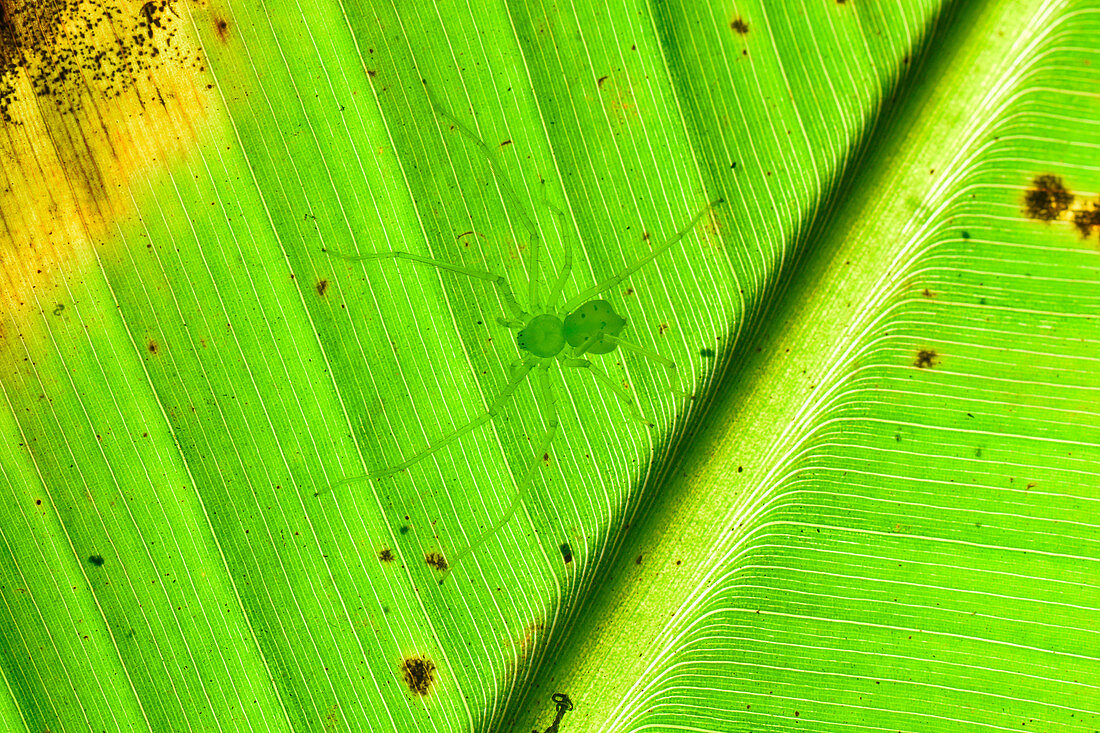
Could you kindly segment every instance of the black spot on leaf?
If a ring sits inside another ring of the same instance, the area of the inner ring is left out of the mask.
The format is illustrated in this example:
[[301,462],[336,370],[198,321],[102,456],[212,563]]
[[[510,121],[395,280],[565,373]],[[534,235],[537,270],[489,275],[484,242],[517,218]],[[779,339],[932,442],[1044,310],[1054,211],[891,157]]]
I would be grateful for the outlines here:
[[1093,228],[1100,228],[1100,199],[1074,212],[1073,217],[1073,224],[1085,239],[1091,235]]
[[913,364],[919,368],[930,368],[935,366],[935,360],[937,356],[936,352],[932,350],[919,350]]
[[1061,178],[1051,175],[1041,175],[1032,180],[1032,187],[1025,193],[1025,211],[1030,218],[1046,221],[1057,219],[1062,213],[1068,209],[1074,197],[1065,187]]
[[446,571],[448,568],[448,564],[443,554],[437,551],[430,551],[425,556],[425,560],[426,564],[440,571]]
[[401,666],[401,670],[404,681],[410,691],[422,697],[428,695],[435,680],[436,664],[431,660],[422,656],[404,658]]

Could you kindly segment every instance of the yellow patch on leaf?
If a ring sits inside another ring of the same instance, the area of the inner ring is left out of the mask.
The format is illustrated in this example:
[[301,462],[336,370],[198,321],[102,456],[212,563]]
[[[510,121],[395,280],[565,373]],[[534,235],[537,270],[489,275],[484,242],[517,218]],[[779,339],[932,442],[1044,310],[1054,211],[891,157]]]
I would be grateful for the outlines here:
[[0,0],[0,270],[4,275],[0,307],[17,321],[53,301],[52,292],[67,277],[77,276],[95,263],[93,246],[114,236],[115,224],[133,209],[131,182],[155,177],[192,147],[218,107],[208,76],[206,59],[190,32],[189,12],[198,3],[175,0]]

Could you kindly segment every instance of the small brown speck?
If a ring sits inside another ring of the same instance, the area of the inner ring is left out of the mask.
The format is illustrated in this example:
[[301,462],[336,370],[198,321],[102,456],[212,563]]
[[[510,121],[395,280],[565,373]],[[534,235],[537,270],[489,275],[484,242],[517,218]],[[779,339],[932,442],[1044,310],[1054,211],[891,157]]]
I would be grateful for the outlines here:
[[1048,221],[1057,219],[1062,213],[1068,209],[1074,197],[1065,187],[1061,178],[1053,175],[1040,175],[1033,179],[1032,186],[1025,194],[1025,212],[1028,217],[1039,220]]
[[218,18],[215,22],[215,30],[220,40],[224,43],[228,42],[229,32],[229,24],[227,20],[223,18]]
[[642,562],[643,557],[642,555],[638,555],[635,560],[635,564],[640,565]]
[[1073,223],[1084,239],[1090,236],[1094,227],[1100,228],[1100,199],[1090,205],[1086,204],[1084,208],[1075,211],[1073,215]]
[[935,358],[937,357],[937,353],[932,350],[919,350],[913,364],[919,368],[930,368],[935,366]]
[[327,279],[322,279],[317,282],[316,287],[317,292],[320,296],[324,296],[326,290],[328,286],[328,282]]
[[411,692],[421,696],[426,696],[430,693],[431,687],[434,682],[434,676],[436,669],[434,662],[427,658],[418,656],[404,659],[401,666],[402,675],[406,685]]
[[425,560],[426,564],[440,571],[446,571],[449,566],[443,554],[437,551],[430,551],[425,556]]

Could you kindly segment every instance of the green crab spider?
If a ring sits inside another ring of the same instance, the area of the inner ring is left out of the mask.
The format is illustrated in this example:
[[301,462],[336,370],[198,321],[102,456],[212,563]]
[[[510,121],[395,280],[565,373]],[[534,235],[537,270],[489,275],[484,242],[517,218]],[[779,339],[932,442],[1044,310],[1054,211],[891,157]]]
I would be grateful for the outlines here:
[[[516,332],[516,345],[521,355],[509,367],[509,381],[481,415],[452,430],[428,447],[400,463],[332,483],[331,490],[362,481],[391,476],[439,452],[463,436],[494,420],[524,381],[534,374],[539,409],[545,428],[536,453],[516,485],[517,490],[505,512],[448,562],[447,573],[481,546],[512,518],[528,495],[533,479],[559,428],[556,398],[549,379],[549,368],[557,362],[563,368],[587,370],[596,381],[616,395],[634,419],[653,427],[640,413],[629,393],[585,356],[607,354],[619,347],[663,366],[667,370],[672,390],[683,395],[674,361],[619,336],[628,323],[607,300],[597,297],[625,280],[679,243],[711,210],[725,201],[720,198],[712,201],[670,239],[616,273],[558,305],[573,264],[568,248],[562,265],[545,302],[540,300],[538,281],[540,238],[533,217],[529,214],[485,142],[439,104],[425,82],[425,89],[433,110],[473,144],[487,160],[505,196],[520,214],[529,233],[533,261],[527,294],[528,310],[523,308],[505,276],[402,251],[350,255],[327,249],[328,255],[351,262],[401,258],[490,283],[498,290],[509,316],[496,318],[498,323]],[[547,202],[547,206],[560,217],[564,214]]]

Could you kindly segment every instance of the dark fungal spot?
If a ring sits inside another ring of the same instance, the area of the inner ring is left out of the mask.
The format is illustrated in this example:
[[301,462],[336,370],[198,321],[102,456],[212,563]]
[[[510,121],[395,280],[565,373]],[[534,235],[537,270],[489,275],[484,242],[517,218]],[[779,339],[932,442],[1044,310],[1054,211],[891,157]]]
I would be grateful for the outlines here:
[[399,529],[399,533],[403,535],[407,534],[410,530],[410,527],[406,525],[402,525]]
[[153,354],[156,354],[158,351],[158,343],[154,340],[149,340],[147,346],[148,351]]
[[401,670],[404,681],[410,692],[423,697],[428,695],[435,680],[436,664],[424,656],[408,657],[402,661]]
[[1100,200],[1090,204],[1086,204],[1084,208],[1074,211],[1073,216],[1073,224],[1080,233],[1083,238],[1087,238],[1091,235],[1093,228],[1100,228]]
[[699,352],[699,356],[706,358],[714,358],[716,354],[715,350],[710,348],[702,348]]
[[227,43],[229,38],[229,23],[225,18],[217,17],[214,22],[215,31],[218,37],[223,43]]
[[731,22],[730,26],[732,30],[741,35],[747,34],[749,30],[747,23],[742,18],[738,17]]
[[913,363],[917,368],[930,368],[935,366],[935,360],[938,355],[934,350],[919,350]]
[[970,239],[971,234],[970,236],[969,232],[965,230],[961,232],[961,238],[965,240]]
[[317,294],[323,297],[328,286],[328,282],[327,279],[322,279],[317,282],[316,287]]
[[382,548],[378,553],[378,558],[380,562],[386,563],[390,563],[394,561],[394,556],[390,548]]
[[934,295],[930,289],[929,288],[925,288],[922,292],[923,297],[928,298],[932,298]]
[[1033,179],[1032,186],[1025,194],[1025,211],[1028,217],[1039,220],[1048,221],[1057,219],[1062,213],[1068,209],[1074,197],[1065,187],[1061,178],[1053,175],[1040,175]]
[[431,551],[425,554],[425,563],[439,571],[446,571],[448,568],[448,564],[443,554],[437,551]]
[[88,562],[94,566],[99,567],[103,565],[105,561],[103,557],[99,555],[92,555],[88,557]]
[[572,551],[569,543],[565,542],[560,545],[560,550],[563,557],[564,562],[567,564],[571,563],[573,559]]

